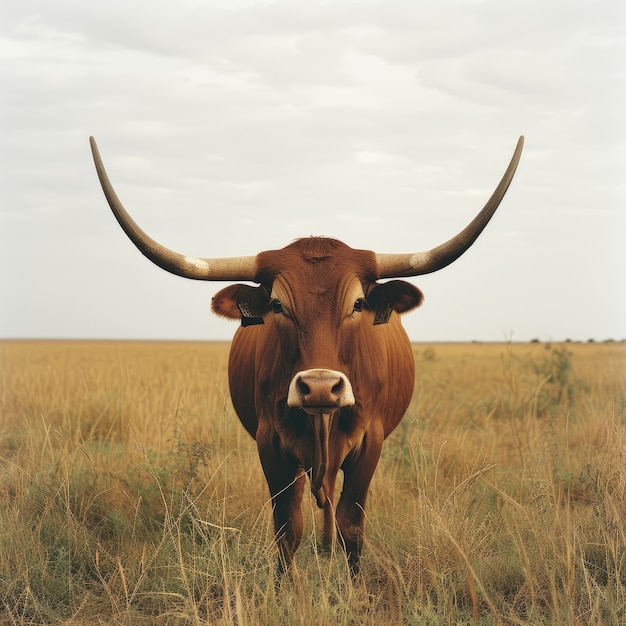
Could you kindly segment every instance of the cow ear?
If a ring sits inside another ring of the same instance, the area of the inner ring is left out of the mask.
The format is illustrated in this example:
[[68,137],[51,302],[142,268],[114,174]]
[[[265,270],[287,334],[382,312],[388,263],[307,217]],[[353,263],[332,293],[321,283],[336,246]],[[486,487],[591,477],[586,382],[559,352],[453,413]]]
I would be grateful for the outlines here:
[[261,287],[253,287],[248,285],[238,284],[233,284],[221,290],[212,298],[211,307],[212,311],[216,314],[230,319],[240,319],[243,327],[258,324],[263,324],[263,315],[267,309],[269,301],[265,290]]
[[374,324],[388,323],[392,311],[399,313],[404,313],[418,307],[422,304],[424,298],[422,292],[416,287],[408,282],[397,280],[393,280],[388,282],[380,284],[375,283],[369,291],[368,289],[367,300],[369,307],[375,314]]

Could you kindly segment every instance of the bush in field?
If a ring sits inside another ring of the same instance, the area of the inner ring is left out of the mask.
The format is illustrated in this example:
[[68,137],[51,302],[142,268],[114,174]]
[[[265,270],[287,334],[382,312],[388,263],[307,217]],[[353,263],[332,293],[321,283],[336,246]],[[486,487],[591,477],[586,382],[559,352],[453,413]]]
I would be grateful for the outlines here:
[[537,402],[537,413],[538,417],[549,415],[561,411],[567,411],[571,405],[573,400],[575,385],[572,374],[572,352],[565,347],[554,347],[548,344],[546,348],[546,354],[540,361],[531,361],[531,368],[540,378],[542,383],[538,393]]

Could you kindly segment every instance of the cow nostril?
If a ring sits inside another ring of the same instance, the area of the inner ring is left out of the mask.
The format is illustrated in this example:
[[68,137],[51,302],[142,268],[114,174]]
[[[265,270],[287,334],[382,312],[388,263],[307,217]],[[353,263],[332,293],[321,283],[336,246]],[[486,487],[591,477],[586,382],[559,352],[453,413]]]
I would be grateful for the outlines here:
[[345,385],[344,381],[341,377],[336,384],[332,387],[331,391],[334,395],[338,395],[342,393],[344,389]]
[[311,392],[311,391],[310,387],[306,384],[302,378],[303,377],[298,377],[296,384],[297,388],[298,391],[301,396],[304,397],[308,396]]

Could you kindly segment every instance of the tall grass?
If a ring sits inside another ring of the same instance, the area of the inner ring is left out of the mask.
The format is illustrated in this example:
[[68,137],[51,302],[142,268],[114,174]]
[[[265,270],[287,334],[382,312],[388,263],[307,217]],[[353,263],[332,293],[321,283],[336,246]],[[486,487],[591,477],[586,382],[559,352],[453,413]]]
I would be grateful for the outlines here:
[[228,396],[226,378],[227,345],[196,343],[0,342],[0,623],[13,624],[510,624],[622,624],[626,616],[626,344],[512,344],[416,345],[416,394],[402,424],[387,440],[368,503],[362,576],[352,580],[340,549],[323,550],[319,542],[321,518],[312,498],[305,497],[306,539],[297,555],[293,574],[276,586],[270,503],[254,445],[235,418]]

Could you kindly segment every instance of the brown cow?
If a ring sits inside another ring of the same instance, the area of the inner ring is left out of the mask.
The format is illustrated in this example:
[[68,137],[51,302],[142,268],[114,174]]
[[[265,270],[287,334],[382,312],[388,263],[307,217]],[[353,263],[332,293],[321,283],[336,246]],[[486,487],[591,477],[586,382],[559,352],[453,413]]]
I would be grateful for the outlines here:
[[[188,257],[164,248],[143,232],[126,212],[110,184],[93,137],[90,142],[96,167],[108,203],[125,233],[146,257],[167,271],[188,278],[203,280],[248,280],[259,285],[234,284],[218,292],[211,303],[215,314],[242,321],[231,346],[229,369],[231,398],[241,423],[257,443],[259,455],[272,498],[275,534],[279,550],[279,573],[289,566],[303,533],[301,504],[307,476],[318,506],[324,509],[324,537],[331,542],[336,526],[352,572],[358,571],[363,539],[364,511],[369,486],[385,439],[399,423],[411,400],[414,383],[414,364],[410,342],[402,326],[399,315],[420,306],[423,296],[415,286],[399,279],[379,284],[378,279],[413,276],[434,272],[453,262],[473,244],[496,210],[515,173],[524,142],[521,136],[509,166],[492,197],[473,221],[451,240],[429,251],[410,254],[385,254],[353,249],[337,240],[317,237],[298,240],[282,249],[262,252],[253,257],[214,259]],[[343,490],[337,502],[334,482],[340,469],[344,474]]]

